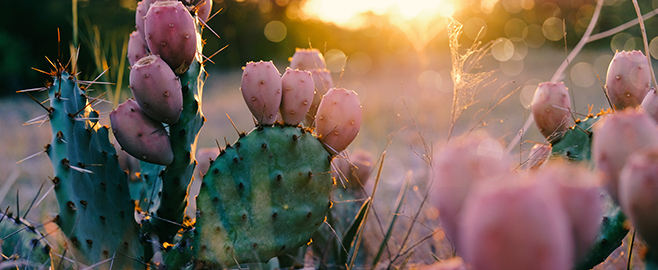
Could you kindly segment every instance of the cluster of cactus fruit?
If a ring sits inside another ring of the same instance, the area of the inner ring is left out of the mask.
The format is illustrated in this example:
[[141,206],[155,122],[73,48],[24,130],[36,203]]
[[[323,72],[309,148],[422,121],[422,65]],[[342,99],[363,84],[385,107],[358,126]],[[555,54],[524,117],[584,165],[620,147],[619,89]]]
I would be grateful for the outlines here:
[[[60,210],[52,220],[66,237],[61,250],[50,251],[53,247],[43,242],[37,230],[18,217],[0,216],[7,221],[0,223],[2,232],[15,229],[17,236],[3,242],[3,250],[14,248],[15,259],[26,259],[29,265],[50,265],[56,269],[74,264],[105,269],[142,269],[155,266],[173,269],[219,269],[252,262],[264,262],[297,249],[308,242],[324,220],[332,204],[332,160],[347,148],[358,133],[361,122],[361,108],[356,92],[334,87],[321,54],[316,50],[298,50],[292,58],[291,65],[282,76],[272,62],[248,62],[243,72],[241,90],[247,106],[257,121],[256,127],[247,134],[241,133],[235,144],[196,154],[197,136],[205,120],[201,111],[203,86],[206,74],[203,65],[201,32],[209,16],[211,1],[143,1],[138,4],[135,32],[130,35],[128,56],[131,64],[130,85],[134,98],[128,99],[110,113],[111,130],[121,149],[140,160],[139,174],[129,167],[130,176],[121,168],[117,150],[109,141],[109,127],[99,124],[99,113],[92,108],[86,92],[79,87],[77,79],[60,65],[50,72],[54,81],[46,86],[50,96],[50,107],[46,108],[52,129],[53,139],[46,149],[56,173],[52,179]],[[189,196],[197,162],[195,156],[206,155],[200,162],[203,181],[196,197]],[[196,217],[185,217],[185,209],[191,200],[196,200]]]
[[538,128],[547,140],[547,144],[538,144],[533,147],[524,166],[514,167],[506,155],[488,150],[480,145],[496,141],[486,135],[473,136],[452,142],[434,157],[434,188],[435,202],[441,212],[440,219],[446,235],[466,263],[476,269],[590,269],[604,260],[620,245],[632,225],[648,247],[644,259],[648,270],[657,267],[655,252],[658,247],[658,236],[655,229],[658,225],[658,137],[655,90],[651,88],[651,75],[647,59],[641,51],[616,52],[609,66],[605,88],[612,109],[580,120],[574,120],[568,90],[562,82],[547,82],[539,84],[532,103],[532,112]]
[[[310,252],[320,258],[318,267],[346,267],[356,230],[369,203],[363,188],[373,168],[373,156],[363,151],[347,155],[346,148],[358,134],[361,123],[361,107],[355,92],[335,87],[321,53],[313,49],[297,49],[282,76],[272,62],[249,62],[243,69],[240,91],[257,124],[249,133],[240,133],[237,142],[221,147],[196,151],[197,136],[205,120],[201,110],[205,75],[201,35],[210,14],[212,0],[165,1],[143,0],[137,7],[136,30],[129,38],[130,86],[133,96],[110,113],[111,128],[119,147],[140,161],[139,169],[122,167],[125,159],[110,141],[110,128],[99,124],[100,113],[93,109],[86,92],[61,64],[50,73],[54,80],[46,86],[51,106],[45,107],[52,130],[52,141],[45,148],[54,169],[52,180],[60,211],[51,220],[63,235],[63,243],[48,243],[40,229],[17,215],[0,212],[0,250],[19,267],[93,267],[103,269],[143,269],[153,267],[172,269],[221,269],[246,263],[265,262],[279,255],[281,266],[297,267],[285,259]],[[490,149],[503,149],[496,140],[483,133],[453,140],[433,157],[431,196],[440,213],[441,226],[460,258],[446,261],[437,269],[510,269],[589,269],[605,260],[628,233],[631,223],[648,248],[644,258],[648,269],[658,269],[658,128],[658,103],[647,58],[639,51],[616,53],[610,65],[605,87],[612,109],[574,121],[569,92],[561,81],[538,84],[531,110],[540,132],[548,143],[533,146],[525,166],[515,166],[510,156]],[[197,178],[202,179],[198,194],[189,188]],[[195,202],[194,217],[184,215],[191,202]],[[366,201],[362,204],[332,205],[337,201]],[[317,244],[305,246],[312,238]]]

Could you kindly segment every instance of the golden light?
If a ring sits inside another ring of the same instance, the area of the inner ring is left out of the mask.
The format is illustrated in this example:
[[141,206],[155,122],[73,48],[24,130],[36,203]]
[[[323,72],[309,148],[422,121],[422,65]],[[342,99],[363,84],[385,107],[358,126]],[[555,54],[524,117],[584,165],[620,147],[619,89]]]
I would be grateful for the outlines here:
[[342,27],[353,29],[364,27],[367,23],[363,15],[369,12],[381,16],[388,16],[396,20],[423,20],[434,19],[437,17],[449,17],[453,15],[455,11],[455,0],[354,0],[308,0],[301,8],[303,13],[308,17],[316,18],[327,23],[333,23]]
[[[327,23],[332,23],[338,26],[349,29],[364,29],[377,23],[369,20],[373,15],[386,18],[388,22],[401,30],[408,41],[416,51],[423,51],[429,42],[446,28],[446,18],[453,16],[459,6],[460,0],[308,0],[301,7],[302,19],[317,19]],[[391,45],[394,51],[407,42],[399,40]]]

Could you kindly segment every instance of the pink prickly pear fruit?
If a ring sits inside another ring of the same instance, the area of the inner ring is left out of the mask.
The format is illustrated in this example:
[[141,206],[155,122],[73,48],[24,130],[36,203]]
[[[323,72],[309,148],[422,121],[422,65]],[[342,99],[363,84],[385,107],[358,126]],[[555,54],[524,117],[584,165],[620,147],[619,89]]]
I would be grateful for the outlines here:
[[651,76],[649,67],[646,56],[640,51],[633,51],[629,52],[625,51],[620,52],[616,52],[608,68],[605,87],[610,101],[616,110],[622,110],[628,107],[638,107],[646,95],[650,88]]
[[290,59],[290,68],[293,69],[307,70],[309,71],[319,69],[325,69],[326,67],[324,58],[322,54],[316,49],[308,49],[296,48],[294,55]]
[[658,247],[658,214],[658,148],[653,148],[649,150],[637,152],[631,156],[621,172],[620,180],[619,195],[620,203],[624,212],[631,220],[640,235],[650,247],[654,248]]
[[551,155],[552,151],[552,147],[547,144],[538,144],[540,143],[534,145],[531,149],[527,159],[524,167],[527,169],[537,169],[549,159]]
[[283,122],[292,125],[297,125],[303,120],[312,104],[314,96],[314,85],[311,73],[307,71],[295,70],[288,68],[281,78],[282,86],[283,89],[280,110]]
[[124,150],[133,156],[143,161],[156,164],[165,165],[171,164],[174,157],[167,132],[162,124],[150,118],[144,114],[136,101],[132,99],[129,99],[120,105],[110,113],[110,119],[114,135],[116,139]]
[[353,91],[340,88],[331,88],[324,96],[318,108],[315,125],[316,125],[316,133],[320,136],[320,140],[322,141],[332,154],[336,154],[346,149],[356,136],[360,128],[362,117],[362,109],[357,94]]
[[200,0],[195,4],[197,8],[197,15],[200,20],[204,22],[207,22],[209,18],[212,9],[212,5],[213,1],[211,0]]
[[[443,150],[437,151],[433,158],[432,189],[431,203],[440,211],[439,219],[446,236],[453,245],[458,245],[458,241],[461,216],[465,200],[474,186],[487,181],[497,182],[504,179],[511,171],[512,164],[509,158],[502,155],[502,146],[488,135],[484,133],[466,137],[462,137],[447,144]],[[496,148],[501,149],[500,154],[488,150]]]
[[282,81],[280,73],[271,61],[266,62],[260,61],[258,62],[248,62],[244,68],[241,81],[241,91],[244,99],[249,109],[258,122],[263,125],[270,125],[274,124],[281,103],[282,95]]
[[542,184],[546,185],[548,189],[554,189],[563,207],[569,218],[571,229],[575,242],[575,251],[576,258],[583,258],[589,250],[599,231],[603,215],[602,200],[599,187],[600,179],[600,175],[579,164],[574,164],[561,161],[557,161],[547,164],[537,175],[537,180]]
[[631,107],[623,111],[605,115],[603,119],[596,125],[592,142],[592,158],[598,170],[603,173],[603,178],[602,183],[609,194],[616,203],[619,203],[618,197],[619,175],[629,156],[639,150],[651,147],[658,146],[658,130],[654,121],[645,112],[636,110]]
[[571,269],[574,260],[573,251],[573,242],[568,218],[554,192],[545,189],[532,181],[520,181],[518,175],[511,174],[506,182],[492,183],[483,183],[470,193],[465,203],[462,217],[458,247],[464,260],[474,269],[482,270],[525,269],[535,269],[539,270],[560,269],[564,270]]
[[332,173],[335,178],[346,178],[345,187],[349,189],[359,189],[365,185],[371,174],[374,164],[374,160],[371,153],[362,149],[360,149],[349,155],[349,162],[347,159],[340,157],[336,157],[333,161],[337,171]]
[[566,131],[569,127],[569,121],[571,114],[571,103],[568,91],[565,85],[561,82],[556,83],[546,82],[539,84],[534,96],[532,103],[532,113],[536,123],[542,135],[550,141],[554,141],[561,138],[562,132]]
[[143,34],[140,34],[139,31],[133,31],[130,35],[128,45],[127,52],[129,63],[132,66],[139,60],[148,55],[148,51],[144,37],[143,39]]
[[144,30],[144,18],[146,15],[149,9],[150,4],[149,1],[144,0],[146,1],[140,1],[137,6],[135,19],[136,31],[140,37],[145,42],[146,38]]
[[653,90],[648,91],[641,104],[641,108],[650,116],[651,116],[653,120],[658,122],[658,95],[655,89],[651,89]]
[[328,90],[334,87],[333,81],[329,70],[325,69],[318,69],[316,70],[312,70],[310,71],[312,75],[315,88],[312,104],[306,116],[305,123],[303,123],[307,126],[312,126],[317,112],[318,107],[321,101],[323,96],[327,93]]
[[197,167],[199,177],[202,178],[207,172],[213,161],[217,158],[221,151],[216,147],[212,147],[210,148],[203,148],[199,149],[196,153],[196,159],[198,163]]
[[152,54],[158,54],[168,64],[175,73],[179,75],[184,73],[190,66],[196,54],[197,44],[197,37],[195,28],[194,19],[182,3],[178,1],[157,1],[152,4],[147,13],[144,20],[144,28],[147,45]]
[[130,87],[136,100],[144,113],[154,120],[171,124],[178,122],[183,108],[183,102],[181,85],[179,80],[169,66],[157,55],[151,55],[141,59],[134,64],[130,72]]

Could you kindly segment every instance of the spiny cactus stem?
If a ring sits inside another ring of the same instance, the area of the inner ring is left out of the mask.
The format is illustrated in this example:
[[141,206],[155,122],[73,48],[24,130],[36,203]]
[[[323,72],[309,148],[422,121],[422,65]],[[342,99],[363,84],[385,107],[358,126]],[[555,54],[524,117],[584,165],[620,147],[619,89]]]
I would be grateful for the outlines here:
[[148,219],[153,231],[157,233],[162,242],[171,242],[174,236],[184,222],[184,210],[188,203],[187,189],[192,179],[196,164],[195,157],[197,137],[205,119],[201,112],[201,100],[203,85],[206,75],[205,70],[198,60],[195,60],[187,72],[180,77],[182,86],[184,108],[178,122],[169,126],[171,146],[174,154],[174,159],[171,165],[167,166],[161,174],[162,184],[162,198],[159,203],[153,204],[149,210],[154,218]]

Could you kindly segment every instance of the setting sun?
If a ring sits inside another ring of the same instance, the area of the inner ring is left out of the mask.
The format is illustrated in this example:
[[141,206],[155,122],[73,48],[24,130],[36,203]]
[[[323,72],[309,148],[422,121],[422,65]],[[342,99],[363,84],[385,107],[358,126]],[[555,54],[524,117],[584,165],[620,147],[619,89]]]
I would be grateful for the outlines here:
[[451,0],[437,0],[433,1],[423,0],[366,0],[362,1],[344,0],[311,0],[302,5],[302,10],[308,16],[317,18],[325,22],[334,23],[340,26],[352,29],[360,28],[368,24],[363,15],[367,13],[383,16],[388,16],[394,21],[402,20],[406,21],[417,20],[427,21],[441,17],[451,17],[455,11],[455,3]]

